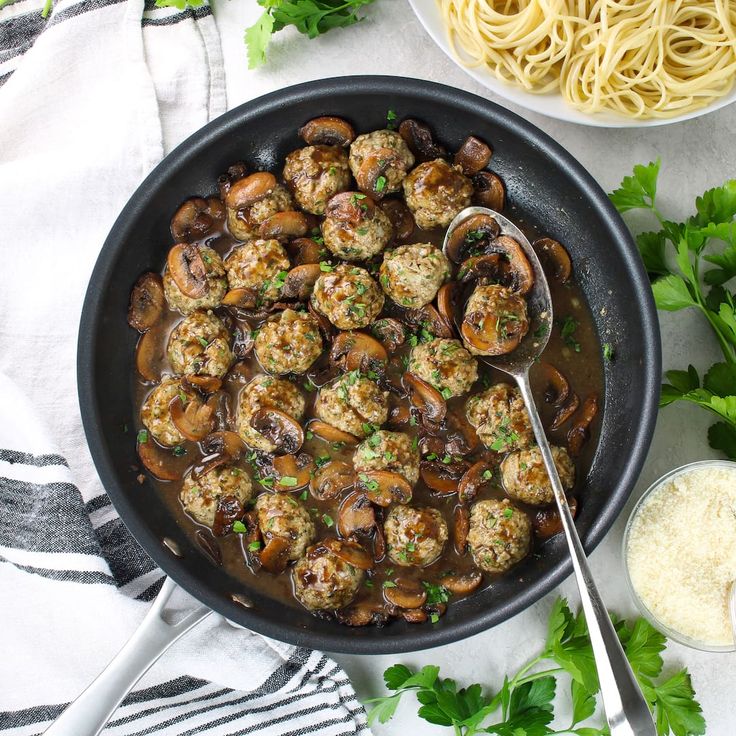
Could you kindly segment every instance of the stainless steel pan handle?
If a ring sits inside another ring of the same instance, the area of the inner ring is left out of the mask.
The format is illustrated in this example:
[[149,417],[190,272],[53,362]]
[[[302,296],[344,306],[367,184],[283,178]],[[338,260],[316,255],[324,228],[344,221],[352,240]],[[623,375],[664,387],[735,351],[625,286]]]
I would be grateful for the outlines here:
[[168,623],[163,617],[169,598],[178,587],[170,578],[166,578],[159,594],[137,630],[111,662],[78,698],[69,705],[44,733],[48,736],[98,736],[122,701],[136,683],[168,648],[194,626],[208,616],[213,611],[205,606],[200,606],[186,615],[176,623]]

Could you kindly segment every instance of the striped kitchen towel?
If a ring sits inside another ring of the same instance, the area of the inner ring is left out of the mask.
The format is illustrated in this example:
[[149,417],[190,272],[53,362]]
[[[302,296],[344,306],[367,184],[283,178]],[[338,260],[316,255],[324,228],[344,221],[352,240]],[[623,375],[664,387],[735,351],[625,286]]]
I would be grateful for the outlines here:
[[[127,532],[100,485],[85,442],[77,400],[75,373],[76,340],[82,301],[100,247],[127,198],[163,155],[189,134],[226,109],[224,72],[217,28],[208,4],[189,11],[156,7],[152,0],[55,0],[47,19],[41,15],[45,0],[0,0],[0,286],[0,734],[37,735],[92,681],[132,634],[162,584],[162,575]],[[187,634],[146,674],[116,713],[104,733],[116,736],[262,734],[369,735],[364,712],[343,670],[323,654],[285,645],[234,627],[213,614]],[[192,603],[182,591],[171,603],[182,610]]]

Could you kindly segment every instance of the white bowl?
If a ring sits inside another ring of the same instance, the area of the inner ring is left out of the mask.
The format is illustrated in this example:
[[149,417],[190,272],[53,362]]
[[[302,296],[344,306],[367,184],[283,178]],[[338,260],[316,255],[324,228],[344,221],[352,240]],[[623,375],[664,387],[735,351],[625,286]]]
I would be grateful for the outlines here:
[[622,128],[628,127],[635,128],[660,126],[695,118],[717,110],[736,101],[736,85],[727,95],[716,100],[707,106],[672,118],[632,119],[608,112],[592,114],[583,113],[567,103],[560,93],[533,94],[512,85],[503,82],[483,67],[467,67],[460,62],[451,49],[446,30],[436,0],[409,0],[412,9],[426,30],[438,46],[446,53],[451,60],[474,79],[494,93],[524,108],[558,119],[579,124],[599,127]]

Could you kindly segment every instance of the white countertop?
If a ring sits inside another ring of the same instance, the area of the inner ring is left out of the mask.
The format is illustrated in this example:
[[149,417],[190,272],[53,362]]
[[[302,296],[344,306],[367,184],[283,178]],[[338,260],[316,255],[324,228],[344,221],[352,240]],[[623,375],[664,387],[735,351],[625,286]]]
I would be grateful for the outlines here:
[[[501,103],[537,125],[569,150],[609,192],[634,165],[662,157],[659,206],[675,220],[690,215],[696,195],[736,175],[736,105],[695,120],[670,126],[633,130],[616,130],[579,126],[545,118],[496,99],[447,59],[426,34],[404,0],[380,0],[367,10],[368,20],[352,28],[335,31],[311,41],[290,29],[275,36],[265,68],[248,71],[242,32],[261,12],[254,0],[213,3],[222,38],[227,73],[230,108],[264,93],[304,81],[340,75],[387,74],[427,79],[464,89]],[[544,642],[548,609],[557,594],[566,595],[574,607],[578,600],[574,582],[570,579],[544,599],[506,623],[462,642],[414,654],[383,656],[336,656],[352,679],[361,698],[384,694],[382,671],[395,661],[418,667],[429,663],[441,665],[442,675],[453,677],[462,685],[479,682],[489,687],[498,687],[505,673],[515,672]],[[712,420],[703,410],[677,405],[662,409],[647,463],[626,510],[590,559],[607,606],[621,614],[634,614],[633,605],[625,588],[620,551],[624,523],[634,502],[650,483],[675,465],[716,456],[707,445],[706,430]],[[688,666],[708,724],[707,736],[731,736],[736,730],[736,715],[733,710],[736,675],[736,654],[706,654],[671,643],[665,656],[665,670]],[[664,369],[685,368],[690,361],[702,372],[720,357],[717,347],[700,316],[692,312],[661,313]],[[450,730],[427,724],[416,717],[417,703],[409,697],[390,724],[374,727],[375,734],[449,734]]]

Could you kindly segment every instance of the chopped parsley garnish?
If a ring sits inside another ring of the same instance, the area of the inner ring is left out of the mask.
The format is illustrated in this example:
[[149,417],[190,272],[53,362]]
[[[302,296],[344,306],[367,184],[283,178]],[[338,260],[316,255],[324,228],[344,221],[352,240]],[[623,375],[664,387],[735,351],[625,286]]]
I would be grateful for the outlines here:
[[391,109],[389,109],[386,116],[387,124],[386,126],[388,130],[395,130],[396,126],[397,115],[395,111]]
[[514,431],[509,428],[509,418],[507,415],[502,421],[500,426],[496,434],[496,438],[491,445],[491,449],[497,452],[501,452],[505,451],[519,440],[519,435]]
[[322,261],[321,261],[319,265],[320,267],[320,271],[325,272],[331,272],[334,270],[333,266],[326,262]]
[[382,587],[385,588],[394,588],[398,586],[395,582],[388,580],[387,580],[382,583]]
[[512,517],[514,512],[513,508],[509,507],[508,507],[504,509],[503,514],[505,518],[510,518]]
[[249,543],[248,546],[248,550],[252,552],[258,551],[261,547],[261,542],[257,540],[254,541]]
[[177,457],[180,457],[185,455],[186,453],[186,449],[180,445],[176,445],[172,450],[172,454]]
[[295,487],[298,482],[298,478],[291,476],[282,476],[279,481],[279,484],[286,487]]
[[376,179],[375,186],[375,191],[379,193],[383,192],[386,187],[387,182],[386,177],[381,175]]
[[433,605],[441,603],[447,603],[451,595],[450,591],[444,586],[440,584],[431,583],[426,581],[422,581],[422,584],[427,594],[426,604]]
[[232,532],[240,534],[246,533],[247,529],[244,523],[239,520],[235,520],[232,525]]
[[322,520],[324,524],[328,527],[332,527],[334,525],[334,521],[331,516],[327,514],[323,514],[322,516]]
[[560,323],[560,333],[563,340],[566,345],[578,353],[581,351],[581,344],[574,338],[574,334],[579,324],[577,320],[571,316],[567,315]]
[[149,436],[148,431],[142,428],[137,435],[137,442],[140,444],[144,444],[148,442]]
[[450,388],[446,387],[442,388],[440,392],[442,396],[445,400],[449,400],[453,395],[453,394]]
[[614,355],[614,350],[613,346],[609,343],[603,343],[603,356],[605,360],[609,362],[613,359]]

